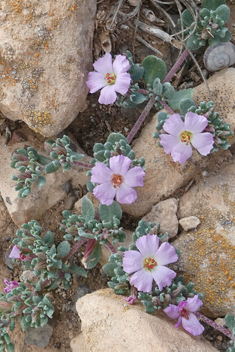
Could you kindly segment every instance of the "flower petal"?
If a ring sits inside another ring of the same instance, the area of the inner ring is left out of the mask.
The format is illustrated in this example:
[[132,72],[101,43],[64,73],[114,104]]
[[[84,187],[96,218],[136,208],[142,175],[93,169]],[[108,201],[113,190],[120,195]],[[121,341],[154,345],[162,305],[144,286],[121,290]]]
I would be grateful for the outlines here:
[[202,333],[204,330],[204,328],[200,323],[197,318],[193,313],[189,313],[189,318],[188,320],[183,317],[182,318],[182,325],[184,329],[190,333],[195,336],[202,334]]
[[152,235],[149,234],[142,236],[137,239],[135,244],[138,249],[143,256],[144,257],[153,257],[155,252],[158,250],[159,246],[159,239],[157,235]]
[[104,57],[98,59],[93,65],[94,69],[98,72],[103,73],[101,74],[112,73],[114,72],[113,69],[112,57],[111,54],[107,53],[103,56]]
[[171,155],[174,161],[177,162],[177,161],[181,163],[182,164],[184,164],[188,158],[189,159],[192,155],[192,148],[190,144],[188,145],[187,145],[183,143],[178,143],[173,149],[171,153]]
[[161,244],[159,248],[156,252],[154,256],[156,261],[157,261],[157,264],[161,266],[161,265],[165,265],[176,262],[178,259],[175,249],[173,246],[166,242],[165,242]]
[[120,73],[120,74],[116,76],[116,80],[114,86],[115,91],[123,95],[126,94],[129,88],[131,80],[131,77],[129,73]]
[[173,149],[176,145],[180,143],[180,141],[178,137],[171,135],[165,134],[161,134],[160,137],[160,143],[164,149],[164,151],[168,154],[170,154]]
[[178,136],[181,132],[185,130],[184,122],[182,120],[180,114],[174,114],[170,116],[169,117],[165,122],[163,126],[163,129],[168,133],[174,136]]
[[87,85],[90,90],[90,93],[94,93],[100,89],[107,85],[106,81],[103,74],[96,72],[89,72],[88,76],[88,80],[86,82]]
[[10,282],[5,278],[4,277],[4,282],[8,287],[10,284]]
[[180,314],[178,310],[177,306],[170,304],[168,308],[167,306],[167,308],[163,310],[170,318],[175,319],[179,318]]
[[213,136],[211,133],[205,132],[206,133],[202,133],[194,134],[191,141],[192,145],[198,150],[201,155],[208,155],[213,148],[214,141]]
[[187,302],[187,303],[185,307],[186,308],[191,312],[196,312],[203,304],[202,299],[201,301],[198,297],[198,295],[196,295],[192,298],[188,298],[186,302]]
[[123,270],[128,273],[131,274],[143,268],[143,258],[142,254],[137,251],[133,250],[129,250],[129,251],[124,252],[123,265]]
[[133,187],[144,186],[143,177],[145,176],[145,172],[143,170],[140,166],[137,166],[127,171],[127,172],[123,178],[123,182],[127,185],[131,187]]
[[106,182],[104,183],[96,186],[93,191],[94,196],[103,204],[107,205],[108,206],[112,204],[116,193],[116,189],[113,187],[111,182]]
[[173,279],[176,275],[176,273],[172,270],[164,266],[160,266],[158,265],[152,270],[151,271],[152,275],[159,288],[160,292],[161,291],[163,287],[168,286],[171,284]]
[[10,254],[9,253],[9,258],[13,258],[18,259],[20,258],[20,251],[18,247],[16,246],[18,245],[14,245]]
[[115,102],[117,97],[114,87],[114,85],[107,85],[101,90],[99,100],[98,98],[98,102],[101,104],[105,104],[106,105],[111,104]]
[[151,273],[146,271],[145,269],[141,269],[132,275],[130,279],[130,283],[136,287],[139,291],[148,292],[152,291],[152,287],[153,279]]
[[114,174],[120,175],[122,176],[126,174],[129,168],[132,161],[131,159],[122,155],[117,155],[119,156],[114,156],[110,158],[109,163],[110,168]]
[[91,178],[91,182],[97,183],[100,184],[110,181],[111,181],[113,174],[113,173],[105,164],[101,162],[97,162],[91,171],[92,175]]
[[116,199],[119,203],[124,204],[130,204],[134,202],[137,198],[137,192],[132,188],[128,186],[124,183],[122,183],[120,187],[116,189]]
[[189,112],[185,115],[185,130],[194,133],[199,133],[203,131],[206,127],[208,124],[208,120],[205,116],[196,114],[197,113]]
[[127,72],[129,70],[130,66],[129,60],[123,55],[117,55],[113,63],[113,71],[115,74],[117,76],[122,73]]

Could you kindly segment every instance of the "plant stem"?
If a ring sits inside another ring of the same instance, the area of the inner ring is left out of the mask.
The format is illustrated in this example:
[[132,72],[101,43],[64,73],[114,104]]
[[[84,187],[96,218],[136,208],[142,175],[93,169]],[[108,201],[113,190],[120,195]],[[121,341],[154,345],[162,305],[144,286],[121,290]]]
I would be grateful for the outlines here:
[[222,326],[219,325],[213,321],[206,317],[200,313],[198,312],[194,312],[195,315],[200,319],[217,330],[221,332],[225,335],[229,337],[231,340],[235,341],[235,339],[232,333],[228,330]]
[[75,166],[82,166],[82,167],[90,169],[94,167],[94,165],[83,163],[78,161],[74,161],[72,164]]
[[127,137],[128,144],[129,143],[130,143],[138,131],[142,123],[145,119],[153,106],[155,103],[155,99],[156,95],[153,95],[145,107],[138,119],[136,123],[135,124]]
[[88,238],[82,238],[79,242],[78,241],[70,251],[66,257],[62,258],[62,261],[65,262],[73,255],[75,254],[82,245],[88,241]]
[[170,108],[166,102],[161,100],[160,103],[170,114],[174,114],[174,111]]
[[118,253],[117,252],[111,243],[108,241],[105,246],[110,250],[112,254]]
[[184,62],[187,57],[189,53],[187,49],[185,49],[182,54],[176,62],[169,72],[163,80],[162,83],[169,82],[181,66],[183,62]]

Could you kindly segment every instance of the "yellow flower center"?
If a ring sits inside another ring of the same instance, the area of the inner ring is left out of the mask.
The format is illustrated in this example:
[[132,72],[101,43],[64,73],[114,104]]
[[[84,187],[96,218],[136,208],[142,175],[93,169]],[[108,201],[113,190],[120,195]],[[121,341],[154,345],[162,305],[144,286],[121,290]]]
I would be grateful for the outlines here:
[[144,267],[147,268],[149,270],[153,269],[156,265],[157,267],[157,262],[153,259],[155,258],[147,258],[146,260],[145,258]]
[[191,143],[191,139],[192,133],[187,131],[183,131],[180,136],[181,138],[181,142],[186,143],[184,144],[189,145]]
[[121,183],[122,185],[123,180],[121,175],[118,175],[114,174],[112,179],[113,187],[116,188],[120,187]]
[[107,73],[105,74],[106,82],[107,84],[112,85],[115,83],[116,79],[116,75],[113,73],[114,74]]

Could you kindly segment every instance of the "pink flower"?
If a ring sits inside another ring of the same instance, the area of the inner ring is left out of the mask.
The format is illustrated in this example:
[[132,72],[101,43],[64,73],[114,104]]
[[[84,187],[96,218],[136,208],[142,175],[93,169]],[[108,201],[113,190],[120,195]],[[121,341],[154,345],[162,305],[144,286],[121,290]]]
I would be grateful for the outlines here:
[[185,301],[181,301],[178,306],[177,306],[170,304],[164,311],[167,315],[173,319],[178,319],[178,321],[175,327],[178,328],[182,321],[182,325],[185,330],[194,335],[194,336],[199,335],[204,331],[204,327],[202,326],[193,312],[196,312],[203,304],[203,303],[198,297],[196,294],[193,298],[189,298]]
[[19,286],[18,282],[15,281],[9,282],[5,277],[4,282],[8,287],[4,288],[4,292],[7,293],[11,291],[13,289]]
[[98,100],[100,104],[111,104],[115,102],[117,97],[116,91],[117,92],[123,95],[126,94],[129,88],[131,80],[131,76],[127,71],[129,70],[130,66],[128,59],[123,55],[117,55],[113,63],[112,61],[112,57],[108,52],[103,57],[97,60],[93,65],[94,69],[98,72],[89,72],[88,79],[86,83],[89,89],[90,89],[90,93],[94,93],[100,89],[101,89],[99,100]]
[[160,143],[163,147],[166,153],[171,155],[175,162],[179,161],[183,165],[189,157],[190,158],[192,154],[192,148],[191,144],[196,148],[201,155],[208,155],[213,148],[214,140],[212,134],[207,132],[202,133],[207,126],[208,125],[208,121],[206,117],[201,115],[198,115],[192,112],[188,112],[185,116],[185,121],[183,122],[179,114],[174,114],[169,117],[164,124],[163,129],[169,134],[164,134],[164,133],[160,135]]
[[137,299],[136,295],[132,295],[128,297],[124,297],[125,302],[126,301],[131,305],[133,305],[136,299]]
[[105,164],[101,162],[97,162],[91,171],[92,175],[91,178],[91,182],[99,184],[94,188],[93,193],[100,202],[108,206],[112,204],[115,196],[117,201],[122,204],[130,204],[134,202],[137,198],[137,193],[132,187],[144,186],[143,179],[145,173],[141,167],[137,166],[129,169],[132,162],[132,160],[122,155],[117,155],[119,156],[114,156],[109,159],[109,169]]
[[173,246],[166,242],[159,247],[159,239],[157,235],[152,235],[148,234],[138,238],[135,244],[139,251],[132,250],[124,252],[123,265],[124,271],[130,274],[133,274],[130,279],[130,283],[136,287],[139,291],[148,292],[152,291],[152,287],[153,279],[157,284],[160,291],[162,288],[171,284],[172,280],[176,275],[174,271],[164,266],[177,261],[178,257]]
[[14,245],[14,246],[9,256],[9,258],[21,259],[20,258],[20,251],[18,247],[16,246],[18,245]]

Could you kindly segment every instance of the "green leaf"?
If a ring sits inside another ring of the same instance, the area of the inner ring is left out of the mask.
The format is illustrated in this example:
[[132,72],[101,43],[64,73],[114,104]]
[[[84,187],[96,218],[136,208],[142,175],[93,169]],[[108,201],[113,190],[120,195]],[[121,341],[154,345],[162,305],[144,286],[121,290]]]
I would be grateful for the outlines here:
[[68,266],[65,271],[67,271],[71,273],[73,273],[77,275],[82,276],[86,278],[87,278],[87,271],[83,268],[76,265],[70,265],[72,266]]
[[38,163],[40,163],[42,165],[46,165],[53,160],[51,160],[51,159],[42,155],[38,154],[38,161],[37,159]]
[[131,77],[131,79],[134,81],[132,82],[139,81],[143,76],[144,72],[144,68],[142,67],[138,64],[134,64],[129,70],[128,72],[130,73]]
[[85,196],[82,199],[82,215],[85,219],[86,224],[89,220],[93,220],[95,216],[95,209],[93,204],[89,198]]
[[121,141],[119,140],[123,140],[127,142],[127,139],[120,133],[118,133],[112,132],[109,136],[107,140],[107,142],[109,142],[113,144],[114,145],[116,144],[114,143]]
[[162,93],[164,97],[168,99],[172,99],[175,93],[175,89],[174,88],[169,82],[165,82],[163,85],[163,93]]
[[217,45],[218,44],[220,40],[218,36],[218,35],[213,36],[215,37],[210,37],[208,40],[209,47],[210,45],[211,47]]
[[234,328],[235,326],[235,316],[234,316],[230,314],[229,314],[225,316],[225,321],[226,325],[230,328]]
[[197,107],[196,106],[193,100],[189,98],[185,98],[187,99],[181,99],[179,103],[180,114],[185,115],[192,106],[193,106]]
[[60,164],[58,160],[55,160],[46,165],[45,169],[45,173],[48,174],[53,173],[57,171],[58,171]]
[[41,190],[42,186],[46,184],[46,180],[44,176],[40,175],[39,177],[38,175],[37,183],[38,189]]
[[150,84],[152,85],[155,79],[158,78],[161,80],[166,76],[166,73],[167,71],[165,62],[161,59],[160,59],[153,55],[149,55],[143,60],[143,64],[142,64],[145,70],[144,74],[143,79],[146,84]]
[[173,98],[168,100],[168,103],[172,110],[178,110],[180,109],[179,104],[182,99],[184,99],[188,98],[192,99],[194,90],[192,88],[188,88],[190,89],[187,89],[175,92]]
[[196,50],[200,48],[201,46],[198,41],[198,37],[194,34],[192,34],[189,38],[186,43],[186,45],[188,48],[188,49],[192,50]]
[[163,89],[163,87],[161,83],[160,84],[160,80],[161,79],[157,78],[153,81],[153,92],[157,95],[162,95]]
[[15,351],[15,347],[14,347],[13,343],[10,342],[6,347],[7,347],[8,352],[14,352]]
[[136,104],[140,104],[149,99],[148,98],[148,97],[138,92],[135,92],[131,94],[130,97],[130,101]]
[[219,41],[222,42],[229,42],[231,39],[231,34],[229,30],[227,30],[225,36],[224,37],[220,37]]
[[48,246],[52,245],[54,241],[54,234],[50,231],[48,231],[43,237],[43,242]]
[[188,9],[187,9],[183,11],[182,16],[183,22],[187,28],[188,27],[194,22],[194,19],[191,13]]
[[87,269],[91,269],[96,266],[96,265],[98,262],[99,261],[101,252],[100,251],[100,247],[99,243],[97,243],[94,249],[90,255],[89,256],[86,262],[86,267]]
[[99,206],[99,212],[101,220],[101,221],[112,222],[113,218],[113,216],[115,216],[120,220],[122,216],[122,210],[119,204],[115,201],[113,201],[113,202],[110,206],[106,206],[106,205],[100,203]]
[[57,247],[57,254],[62,258],[66,256],[70,251],[70,244],[66,241],[62,241]]
[[204,8],[206,8],[210,10],[214,10],[213,11],[217,9],[220,5],[225,4],[226,0],[203,0],[202,3],[201,7]]
[[106,275],[108,275],[110,277],[114,277],[115,275],[114,270],[117,266],[117,264],[115,263],[109,263],[105,264],[102,268],[102,269]]

